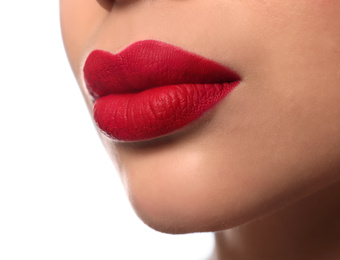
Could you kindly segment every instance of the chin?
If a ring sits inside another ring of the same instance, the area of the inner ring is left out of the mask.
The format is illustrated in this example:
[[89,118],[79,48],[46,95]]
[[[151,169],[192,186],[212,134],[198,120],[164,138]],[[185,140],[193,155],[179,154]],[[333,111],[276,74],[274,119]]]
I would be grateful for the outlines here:
[[[151,194],[149,190],[147,191],[140,190],[136,192],[130,192],[129,198],[134,209],[139,218],[147,225],[153,229],[163,233],[174,234],[183,234],[201,232],[210,232],[222,230],[236,226],[241,224],[237,213],[232,209],[228,212],[223,212],[220,207],[210,202],[209,204],[209,198],[202,194],[198,196],[191,194],[183,194],[177,191],[159,195]],[[171,197],[177,197],[173,201]]]
[[[182,234],[200,232],[217,232],[245,224],[269,215],[283,208],[293,204],[297,201],[316,192],[324,187],[326,183],[319,179],[311,182],[307,185],[299,181],[282,178],[287,171],[283,168],[281,172],[264,171],[264,166],[252,167],[242,166],[241,162],[232,164],[232,161],[237,162],[237,158],[233,157],[229,161],[225,159],[222,165],[203,157],[193,159],[193,155],[186,157],[182,155],[182,160],[174,160],[174,156],[167,153],[167,157],[162,157],[162,152],[160,151],[148,160],[148,152],[144,151],[144,157],[132,160],[120,169],[124,185],[129,199],[136,213],[145,224],[158,231],[171,234]],[[176,164],[168,162],[171,160],[176,161]],[[168,165],[163,168],[159,165]],[[272,175],[272,180],[267,176]]]
[[[159,170],[152,169],[146,170],[141,167],[133,171],[124,172],[124,184],[130,201],[138,217],[147,225],[153,229],[164,233],[175,234],[181,234],[201,232],[214,232],[223,230],[238,226],[256,219],[271,212],[287,203],[287,197],[283,196],[275,196],[268,198],[267,194],[259,192],[254,192],[255,187],[247,186],[240,186],[238,179],[232,179],[221,186],[221,181],[215,178],[219,174],[202,170],[203,166],[200,164],[195,167],[201,168],[200,170],[194,169],[191,164],[181,170],[175,167],[171,170],[167,169]],[[225,176],[230,176],[232,173],[226,173]]]

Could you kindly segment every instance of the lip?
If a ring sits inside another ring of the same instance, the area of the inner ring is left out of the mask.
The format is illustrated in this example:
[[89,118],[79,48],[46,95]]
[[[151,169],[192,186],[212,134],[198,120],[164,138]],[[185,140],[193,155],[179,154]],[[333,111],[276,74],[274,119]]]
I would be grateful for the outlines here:
[[166,135],[180,129],[199,118],[207,111],[211,109],[234,89],[238,85],[240,78],[234,71],[215,62],[167,43],[151,40],[144,40],[132,44],[119,53],[114,54],[101,50],[93,50],[87,58],[83,69],[86,86],[90,94],[94,99],[94,119],[99,128],[109,137],[118,141],[140,141],[152,139]]

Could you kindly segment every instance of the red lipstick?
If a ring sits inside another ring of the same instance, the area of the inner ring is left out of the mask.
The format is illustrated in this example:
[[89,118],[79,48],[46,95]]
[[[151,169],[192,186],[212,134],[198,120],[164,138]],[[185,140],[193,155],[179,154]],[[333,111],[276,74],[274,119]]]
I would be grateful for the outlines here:
[[238,85],[240,78],[235,72],[215,62],[166,43],[152,40],[146,40],[134,43],[115,55],[101,50],[94,50],[87,58],[83,69],[86,86],[89,92],[95,100],[94,109],[94,119],[99,128],[110,137],[119,141],[139,141],[153,139],[170,133],[183,127],[197,119],[206,111],[212,108]]

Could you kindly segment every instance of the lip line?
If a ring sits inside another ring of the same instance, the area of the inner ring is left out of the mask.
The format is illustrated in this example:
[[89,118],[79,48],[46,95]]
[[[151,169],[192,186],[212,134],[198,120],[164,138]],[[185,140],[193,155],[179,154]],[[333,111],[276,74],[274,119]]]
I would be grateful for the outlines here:
[[[241,80],[240,76],[235,72],[227,67],[222,65],[215,61],[166,43],[153,40],[142,40],[131,44],[115,54],[102,50],[93,50],[88,56],[85,62],[83,69],[86,86],[94,100],[111,94],[138,93],[148,89],[166,86],[189,84],[215,84],[232,83]],[[91,74],[94,74],[96,81],[98,78],[96,74],[102,75],[100,84],[91,81]],[[158,62],[157,69],[160,71],[154,71],[154,65],[151,71],[142,67],[150,67],[152,62]],[[96,61],[98,68],[93,68],[88,65],[92,60],[100,60],[100,62]],[[167,64],[176,63],[176,67],[172,68],[162,62],[164,59]],[[167,51],[159,51],[159,49],[152,46],[160,46]],[[179,62],[175,61],[179,55],[184,57]],[[99,88],[106,88],[105,92],[99,93]],[[132,73],[135,73],[135,78],[130,79]],[[159,58],[154,58],[158,55],[162,56]],[[142,72],[138,71],[141,66]],[[107,77],[108,80],[102,79]],[[146,56],[144,52],[148,52]]]
[[163,88],[180,87],[186,85],[197,85],[195,86],[203,85],[208,86],[208,85],[213,87],[213,85],[220,85],[222,86],[226,84],[237,84],[241,81],[238,80],[236,81],[227,82],[219,83],[185,83],[170,85],[162,85],[152,86],[147,89],[135,91],[131,91],[122,93],[112,93],[105,95],[102,96],[98,98],[94,99],[94,101],[98,100],[98,99],[106,96],[115,95],[137,95],[144,92],[148,91],[152,91],[154,89]]

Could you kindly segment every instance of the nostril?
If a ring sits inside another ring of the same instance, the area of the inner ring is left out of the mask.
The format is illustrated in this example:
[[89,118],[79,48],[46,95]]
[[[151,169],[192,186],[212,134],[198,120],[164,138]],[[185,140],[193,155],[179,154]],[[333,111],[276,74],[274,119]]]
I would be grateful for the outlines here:
[[115,1],[116,0],[96,0],[99,5],[103,8],[108,11],[111,11],[112,8]]

